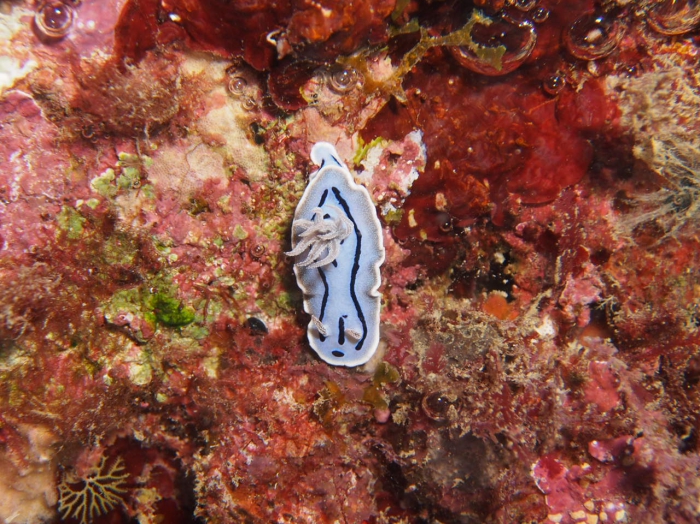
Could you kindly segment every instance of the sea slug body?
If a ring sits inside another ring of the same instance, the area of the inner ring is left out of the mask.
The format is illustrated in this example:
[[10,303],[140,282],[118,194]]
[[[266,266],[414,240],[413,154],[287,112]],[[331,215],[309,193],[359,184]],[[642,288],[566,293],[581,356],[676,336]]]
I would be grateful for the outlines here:
[[366,188],[355,183],[352,175],[331,144],[319,141],[311,150],[311,159],[320,169],[310,174],[309,182],[297,207],[292,225],[292,250],[286,254],[296,257],[294,268],[297,282],[304,295],[304,309],[311,317],[307,331],[310,345],[324,361],[332,365],[357,366],[366,363],[376,351],[379,341],[379,329],[381,296],[378,291],[381,281],[379,268],[385,257],[381,228],[375,207]]

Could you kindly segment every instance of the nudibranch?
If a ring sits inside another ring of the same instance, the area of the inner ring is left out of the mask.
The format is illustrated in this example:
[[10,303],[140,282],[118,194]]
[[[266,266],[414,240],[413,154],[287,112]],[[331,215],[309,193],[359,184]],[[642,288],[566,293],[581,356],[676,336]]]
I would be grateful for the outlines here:
[[366,363],[374,354],[378,346],[381,296],[378,291],[381,281],[380,268],[385,256],[381,226],[374,205],[366,188],[356,183],[347,167],[340,159],[334,146],[325,142],[318,142],[311,150],[311,160],[320,168],[309,175],[309,182],[296,209],[292,226],[292,250],[286,254],[296,257],[294,270],[298,284],[304,294],[304,309],[311,317],[307,331],[309,343],[321,359],[332,365],[357,366]]

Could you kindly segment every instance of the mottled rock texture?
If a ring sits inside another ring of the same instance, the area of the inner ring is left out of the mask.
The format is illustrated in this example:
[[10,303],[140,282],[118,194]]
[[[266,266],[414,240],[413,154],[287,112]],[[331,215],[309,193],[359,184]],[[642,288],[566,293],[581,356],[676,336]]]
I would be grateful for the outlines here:
[[[10,522],[270,523],[448,523],[581,522],[690,523],[699,521],[700,251],[698,229],[700,186],[698,5],[694,2],[371,0],[367,1],[69,0],[42,3],[17,0],[0,5],[0,520]],[[289,258],[291,221],[310,169],[309,149],[319,140],[330,141],[374,198],[382,225],[387,258],[382,268],[382,340],[376,358],[362,368],[334,368],[317,359],[305,338],[307,322]],[[117,487],[100,511],[77,512],[68,502],[102,485]]]

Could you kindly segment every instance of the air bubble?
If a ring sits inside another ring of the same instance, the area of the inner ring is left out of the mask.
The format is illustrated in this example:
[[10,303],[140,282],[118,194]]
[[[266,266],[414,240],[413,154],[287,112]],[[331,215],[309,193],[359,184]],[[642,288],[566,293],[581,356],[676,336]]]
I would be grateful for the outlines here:
[[683,34],[688,32],[700,25],[700,3],[696,0],[666,0],[657,4],[648,12],[650,25],[656,31],[662,34],[671,36]]
[[444,212],[439,212],[436,217],[436,221],[440,230],[445,233],[452,231],[452,220],[449,214]]
[[[537,41],[537,35],[533,23],[525,21],[518,24],[512,23],[504,19],[495,20],[491,25],[478,24],[474,26],[471,36],[477,46],[476,50],[467,46],[449,47],[450,51],[457,61],[464,67],[478,73],[490,76],[498,76],[507,74],[515,70],[526,61],[532,52]],[[493,58],[493,52],[501,46],[505,47],[505,51],[498,61]]]
[[558,74],[556,74],[549,77],[543,81],[542,86],[543,90],[548,94],[552,96],[556,96],[564,87],[566,85],[566,81],[564,77]]
[[246,79],[240,76],[236,76],[229,79],[227,83],[227,88],[230,93],[236,96],[241,96],[245,91],[248,85],[248,83]]
[[242,101],[242,106],[244,110],[250,111],[254,110],[257,106],[257,104],[253,98],[247,97]]
[[71,6],[55,0],[51,0],[41,4],[37,10],[34,19],[35,27],[38,32],[40,37],[51,40],[57,40],[62,38],[67,35],[72,25],[74,18],[74,12]]
[[348,93],[357,87],[362,82],[362,76],[354,69],[350,67],[337,69],[331,71],[328,79],[330,88],[337,93],[342,94]]
[[446,421],[450,416],[452,411],[456,414],[459,410],[459,401],[456,395],[449,393],[445,393],[437,391],[426,395],[422,398],[421,406],[424,413],[432,420],[439,422]]
[[593,60],[605,57],[614,51],[624,35],[625,29],[622,23],[615,18],[602,14],[592,13],[584,16],[575,21],[571,27],[564,35],[564,41],[569,51],[574,57],[584,60]]
[[539,7],[532,12],[531,17],[532,21],[539,24],[545,22],[549,18],[550,12],[547,8]]
[[260,244],[257,244],[252,248],[250,252],[251,256],[255,259],[259,259],[261,257],[265,254],[266,250],[265,246]]
[[94,139],[96,134],[94,126],[92,124],[88,124],[83,127],[82,126],[81,132],[82,136],[86,139],[90,140]]

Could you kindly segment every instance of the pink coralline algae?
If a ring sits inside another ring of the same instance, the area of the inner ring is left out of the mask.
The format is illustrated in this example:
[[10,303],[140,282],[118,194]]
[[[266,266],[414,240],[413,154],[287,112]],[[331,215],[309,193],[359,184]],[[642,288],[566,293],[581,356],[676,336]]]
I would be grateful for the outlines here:
[[[19,0],[0,4],[0,522],[337,523],[694,523],[699,521],[700,282],[700,153],[697,3],[665,0],[559,2],[552,0],[399,1]],[[316,356],[305,338],[308,320],[289,256],[292,220],[312,167],[311,147],[328,141],[373,199],[386,255],[381,271],[380,341],[372,360],[357,368],[331,367]]]

